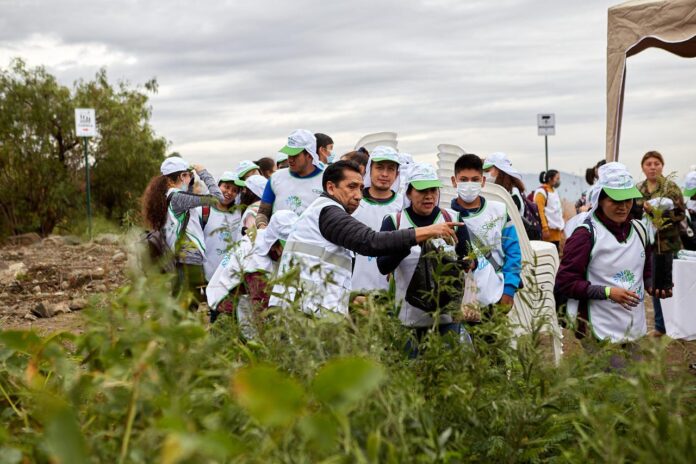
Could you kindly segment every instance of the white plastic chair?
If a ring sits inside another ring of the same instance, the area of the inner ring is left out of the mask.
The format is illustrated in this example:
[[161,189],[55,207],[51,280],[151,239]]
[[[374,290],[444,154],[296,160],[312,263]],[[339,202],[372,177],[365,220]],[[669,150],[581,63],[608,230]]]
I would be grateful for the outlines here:
[[[541,241],[529,241],[520,214],[510,194],[501,186],[494,184],[487,184],[481,194],[487,199],[504,203],[518,235],[523,260],[522,280],[524,287],[517,292],[512,310],[509,315],[516,336],[532,332],[534,315],[545,318],[546,322],[543,331],[552,334],[554,359],[557,364],[562,356],[562,333],[557,320],[555,299],[553,292],[556,276],[560,262],[557,250],[553,244]],[[445,185],[440,194],[440,207],[449,207],[452,199],[456,197],[456,190],[451,187],[450,177],[453,173],[453,162],[450,155],[459,153],[457,157],[466,152],[456,145],[438,145],[438,167],[444,171],[444,164],[452,164],[449,176],[439,172],[440,179]],[[449,155],[441,158],[442,154]]]
[[363,146],[370,152],[374,148],[378,146],[388,146],[398,150],[398,139],[397,141],[398,134],[395,132],[379,132],[365,135],[357,142],[354,149],[356,150]]

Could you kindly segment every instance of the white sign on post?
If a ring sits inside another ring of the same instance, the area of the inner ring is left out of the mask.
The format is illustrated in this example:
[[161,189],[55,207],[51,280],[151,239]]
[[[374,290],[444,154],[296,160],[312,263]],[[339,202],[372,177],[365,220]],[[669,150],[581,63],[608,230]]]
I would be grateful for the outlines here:
[[548,113],[546,114],[537,114],[538,130],[538,136],[544,136],[555,135],[555,113]]
[[96,126],[95,109],[89,109],[77,108],[75,111],[75,115],[76,133],[77,137],[96,137]]

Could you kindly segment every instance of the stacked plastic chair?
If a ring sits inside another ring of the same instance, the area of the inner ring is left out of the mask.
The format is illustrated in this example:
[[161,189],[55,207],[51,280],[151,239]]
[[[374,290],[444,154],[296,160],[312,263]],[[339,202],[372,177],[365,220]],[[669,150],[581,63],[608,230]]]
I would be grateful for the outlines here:
[[[522,281],[524,286],[515,297],[513,309],[509,315],[516,336],[532,333],[536,319],[543,319],[543,327],[542,331],[551,335],[555,363],[559,362],[562,355],[562,332],[559,326],[555,308],[556,306],[553,290],[560,261],[555,245],[541,241],[530,241],[527,237],[521,217],[509,193],[499,185],[485,184],[482,194],[485,198],[506,204],[509,215],[518,233],[523,262]],[[452,188],[450,179],[454,172],[454,161],[466,151],[455,145],[442,144],[438,146],[438,176],[447,187],[441,190],[440,207],[450,207],[451,199],[456,196],[456,190]]]
[[398,134],[395,132],[379,132],[365,135],[357,142],[354,149],[356,150],[363,147],[369,151],[378,146],[388,146],[398,150],[398,139],[397,141]]

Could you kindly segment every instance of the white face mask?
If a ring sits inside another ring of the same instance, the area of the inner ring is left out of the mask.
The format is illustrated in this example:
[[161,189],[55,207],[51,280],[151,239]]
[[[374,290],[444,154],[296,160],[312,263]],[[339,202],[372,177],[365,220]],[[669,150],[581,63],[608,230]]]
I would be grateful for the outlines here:
[[458,182],[457,185],[457,193],[460,198],[466,203],[470,203],[474,202],[479,195],[482,189],[482,184],[479,182]]

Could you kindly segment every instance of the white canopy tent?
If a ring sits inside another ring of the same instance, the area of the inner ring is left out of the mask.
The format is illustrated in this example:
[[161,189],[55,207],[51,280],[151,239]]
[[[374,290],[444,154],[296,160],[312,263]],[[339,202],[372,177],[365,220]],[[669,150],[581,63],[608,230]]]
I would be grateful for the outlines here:
[[607,76],[607,116],[606,139],[606,159],[610,161],[618,159],[626,75],[626,59],[648,48],[660,48],[681,57],[696,58],[696,0],[633,0],[611,7],[608,11]]

